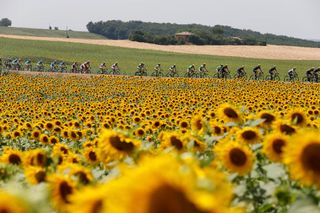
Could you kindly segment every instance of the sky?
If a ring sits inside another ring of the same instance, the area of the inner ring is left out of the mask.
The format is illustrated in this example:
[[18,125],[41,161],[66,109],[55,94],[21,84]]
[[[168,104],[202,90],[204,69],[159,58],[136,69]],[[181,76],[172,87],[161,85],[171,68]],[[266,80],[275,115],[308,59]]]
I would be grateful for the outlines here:
[[320,39],[320,0],[195,0],[100,0],[0,0],[0,18],[6,17],[13,21],[13,27],[48,28],[49,25],[58,27],[61,29],[86,30],[86,24],[90,21],[124,20],[122,21],[137,20],[152,22],[162,22],[186,24],[194,23],[214,26],[215,24],[224,25],[228,25],[236,28],[245,29],[250,29],[264,33],[271,33],[309,39]]

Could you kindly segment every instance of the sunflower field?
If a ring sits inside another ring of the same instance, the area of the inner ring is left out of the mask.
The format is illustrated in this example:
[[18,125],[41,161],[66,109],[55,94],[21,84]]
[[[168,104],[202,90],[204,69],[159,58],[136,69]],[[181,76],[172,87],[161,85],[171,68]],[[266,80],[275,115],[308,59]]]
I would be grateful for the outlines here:
[[148,78],[124,76],[26,75],[11,74],[0,78],[0,213],[58,212],[97,213],[103,212],[118,213],[184,213],[297,212],[320,212],[320,84],[208,79],[166,78]]

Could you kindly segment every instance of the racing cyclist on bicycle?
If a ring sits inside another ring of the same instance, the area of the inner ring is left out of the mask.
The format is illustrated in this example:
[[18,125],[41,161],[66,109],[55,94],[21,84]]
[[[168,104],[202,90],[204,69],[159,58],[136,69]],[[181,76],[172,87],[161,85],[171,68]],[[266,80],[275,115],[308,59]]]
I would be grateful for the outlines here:
[[187,70],[188,74],[189,77],[194,75],[196,70],[195,67],[195,65],[193,64],[189,66]]
[[242,66],[238,68],[236,72],[237,72],[237,77],[240,78],[244,77],[245,73],[245,68],[244,70],[245,66],[243,64]]
[[313,74],[314,72],[314,77],[316,82],[320,82],[319,81],[320,67],[319,67],[315,69],[314,68]]
[[206,69],[206,65],[204,62],[199,68],[200,75],[201,74],[203,74],[208,72],[207,67]]
[[277,72],[277,69],[275,65],[269,69],[269,73],[271,77],[271,80],[274,80],[275,76]]
[[294,78],[297,74],[296,73],[296,68],[295,67],[293,68],[288,71],[289,80],[290,78],[291,81],[294,80]]
[[313,75],[313,71],[316,69],[313,67],[311,68],[306,71],[306,75],[307,79],[309,82],[312,81]]
[[253,68],[253,71],[255,79],[256,81],[258,78],[260,73],[262,73],[262,69],[260,64],[257,65],[257,66]]
[[106,63],[101,63],[99,67],[100,70],[102,74],[105,74],[107,70],[107,68]]
[[113,64],[112,63],[111,69],[113,73],[114,74],[119,71],[120,71],[120,69],[118,65],[118,62],[117,62]]
[[37,72],[38,71],[43,71],[44,69],[44,65],[42,60],[39,60],[36,65]]
[[161,64],[160,63],[158,64],[154,67],[154,72],[155,70],[156,75],[160,75],[159,74],[161,71]]
[[228,65],[224,65],[221,70],[222,78],[226,78],[228,73],[229,73],[229,70]]
[[78,63],[76,62],[74,62],[71,67],[71,72],[73,73],[77,73],[78,71]]

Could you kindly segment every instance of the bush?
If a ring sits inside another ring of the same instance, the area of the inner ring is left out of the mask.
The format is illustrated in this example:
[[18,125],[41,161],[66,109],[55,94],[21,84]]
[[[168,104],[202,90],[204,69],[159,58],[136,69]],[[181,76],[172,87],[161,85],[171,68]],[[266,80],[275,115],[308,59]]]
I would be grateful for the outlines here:
[[0,26],[3,26],[8,27],[12,25],[12,21],[10,19],[6,18],[2,18],[0,21]]

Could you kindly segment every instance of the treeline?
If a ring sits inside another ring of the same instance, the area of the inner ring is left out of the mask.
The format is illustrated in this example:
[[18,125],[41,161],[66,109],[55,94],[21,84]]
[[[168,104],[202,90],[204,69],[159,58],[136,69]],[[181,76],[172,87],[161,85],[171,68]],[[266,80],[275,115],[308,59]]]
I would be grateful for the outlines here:
[[[280,36],[272,34],[263,34],[250,30],[243,30],[221,25],[212,26],[208,26],[196,24],[190,24],[186,25],[166,23],[153,23],[138,21],[133,21],[125,22],[116,20],[94,22],[88,22],[87,27],[88,31],[94,33],[102,35],[110,39],[129,39],[135,41],[153,43],[165,45],[176,45],[188,43],[203,45],[207,44],[212,45],[264,45],[268,44],[285,45],[299,46],[316,47],[320,47],[320,42],[317,42],[294,38],[286,36]],[[179,32],[183,32],[185,31],[193,33],[187,40],[180,40],[176,39],[175,34]]]

